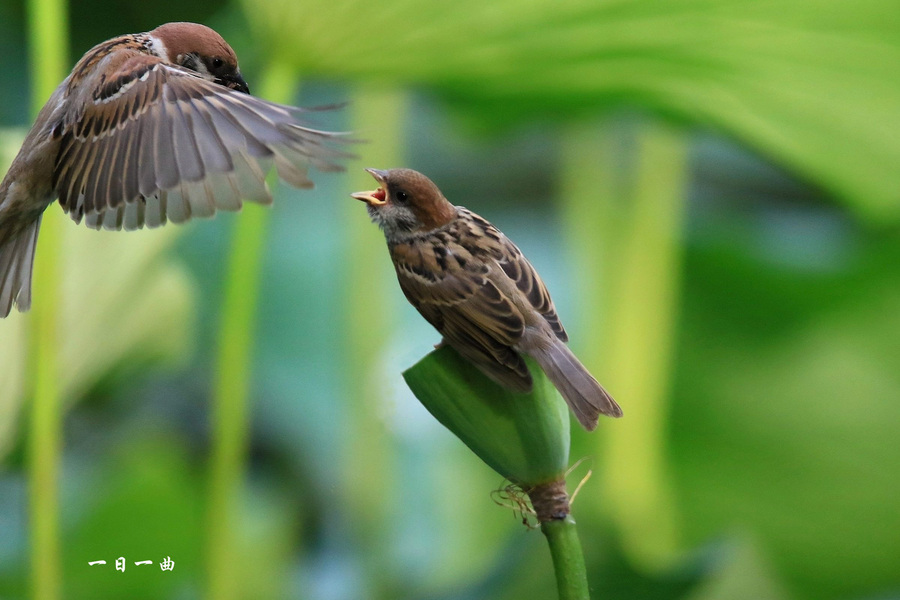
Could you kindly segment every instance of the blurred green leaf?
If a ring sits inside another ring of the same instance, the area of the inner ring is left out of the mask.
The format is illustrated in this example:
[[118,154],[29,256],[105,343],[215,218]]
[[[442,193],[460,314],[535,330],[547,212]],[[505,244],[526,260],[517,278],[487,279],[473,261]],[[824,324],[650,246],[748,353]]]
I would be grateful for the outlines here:
[[714,569],[705,580],[692,590],[685,600],[786,600],[792,597],[781,583],[769,560],[763,555],[758,546],[749,539],[739,537],[725,547],[717,558],[718,568]]
[[900,218],[900,103],[900,21],[891,0],[817,0],[813,1],[733,0],[506,1],[485,3],[468,0],[450,3],[398,0],[375,3],[354,0],[295,2],[288,0],[245,2],[250,23],[273,52],[307,73],[432,87],[459,102],[466,114],[497,122],[545,116],[572,116],[620,106],[639,107],[695,124],[724,130],[773,160],[836,195],[865,217]]
[[[64,596],[75,598],[119,598],[146,599],[173,598],[198,585],[202,572],[200,547],[202,506],[199,481],[193,476],[183,443],[175,437],[152,432],[133,438],[117,446],[116,454],[105,458],[97,457],[81,474],[84,480],[77,482],[87,510],[68,521],[64,536]],[[175,563],[173,571],[162,571],[158,563],[169,556]],[[125,572],[115,570],[115,560],[120,557],[126,558]],[[107,565],[88,566],[88,561],[107,560]],[[134,561],[152,560],[155,564],[136,566]]]
[[752,530],[760,548],[798,597],[815,599],[857,597],[881,593],[897,585],[897,560],[900,555],[900,515],[895,498],[900,497],[900,448],[895,439],[900,416],[900,355],[896,333],[900,328],[900,281],[896,275],[897,241],[884,240],[860,251],[848,270],[804,276],[712,252],[691,256],[688,265],[688,292],[685,297],[684,338],[671,415],[671,463],[686,542],[697,545],[727,529]]

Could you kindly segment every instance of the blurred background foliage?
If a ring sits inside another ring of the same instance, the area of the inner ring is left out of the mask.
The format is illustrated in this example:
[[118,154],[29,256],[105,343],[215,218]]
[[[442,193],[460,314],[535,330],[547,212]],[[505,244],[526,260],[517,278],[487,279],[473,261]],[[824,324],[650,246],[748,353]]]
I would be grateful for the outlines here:
[[[594,474],[574,503],[595,597],[681,599],[852,599],[900,597],[900,447],[895,438],[900,419],[900,13],[890,0],[680,0],[384,2],[267,0],[225,5],[200,0],[169,11],[165,4],[76,0],[69,6],[70,62],[102,39],[176,20],[200,21],[218,29],[235,48],[250,86],[306,106],[351,101],[341,112],[316,115],[317,126],[355,130],[367,141],[345,176],[319,175],[312,193],[282,188],[264,221],[258,304],[252,310],[247,414],[235,414],[247,435],[234,518],[210,519],[210,449],[219,433],[210,419],[221,380],[221,316],[232,237],[243,215],[118,236],[60,224],[63,253],[57,356],[64,410],[60,490],[62,597],[207,598],[219,571],[231,574],[220,598],[551,598],[555,587],[543,540],[489,498],[502,483],[418,405],[399,377],[439,340],[398,292],[381,235],[347,193],[372,186],[362,167],[411,166],[431,176],[451,200],[485,215],[515,240],[544,275],[578,353],[620,401],[627,416],[590,434],[573,429],[573,460],[584,456]],[[0,599],[29,596],[27,442],[31,380],[26,362],[30,316],[15,315],[0,324]],[[29,122],[29,57],[23,4],[0,0],[0,171],[9,164]],[[110,567],[118,557],[176,561],[174,572]],[[227,528],[230,553],[209,552],[209,529]],[[54,206],[45,218],[66,220]]]

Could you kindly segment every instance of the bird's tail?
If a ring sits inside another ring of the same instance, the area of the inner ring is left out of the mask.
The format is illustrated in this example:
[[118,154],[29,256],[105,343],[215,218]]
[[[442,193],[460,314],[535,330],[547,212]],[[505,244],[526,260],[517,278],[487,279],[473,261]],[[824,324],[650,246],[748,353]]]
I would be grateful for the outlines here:
[[42,217],[38,216],[34,221],[22,230],[0,242],[0,318],[8,316],[12,308],[14,301],[19,311],[25,311],[29,309],[31,304],[31,281],[37,237]]
[[623,413],[620,407],[580,362],[562,341],[556,341],[546,352],[534,353],[533,355],[548,377],[561,394],[582,426],[589,431],[596,428],[600,413],[612,417],[621,417]]

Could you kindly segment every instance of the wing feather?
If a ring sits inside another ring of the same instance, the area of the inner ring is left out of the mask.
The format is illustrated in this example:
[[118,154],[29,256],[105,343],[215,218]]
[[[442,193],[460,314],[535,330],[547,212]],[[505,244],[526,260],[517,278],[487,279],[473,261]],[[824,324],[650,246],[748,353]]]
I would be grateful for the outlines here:
[[397,244],[390,247],[401,289],[410,301],[425,318],[441,332],[447,342],[489,376],[501,383],[519,391],[528,391],[533,383],[523,359],[513,348],[525,332],[525,319],[515,304],[491,279],[489,265],[477,260],[454,261],[446,259],[444,252],[434,250],[450,245],[450,254],[470,255],[469,248],[455,247],[451,237],[431,243]]
[[194,217],[212,216],[218,210],[239,210],[243,200],[270,204],[272,196],[265,182],[265,173],[274,166],[279,176],[295,187],[312,187],[306,168],[312,165],[322,170],[340,170],[337,160],[350,155],[330,146],[340,135],[305,127],[300,120],[301,109],[275,104],[209,82],[193,72],[163,63],[160,59],[132,49],[120,49],[99,61],[96,67],[68,89],[84,101],[69,103],[75,108],[65,117],[53,181],[62,206],[75,220],[96,227],[128,229],[159,226],[169,221],[179,223]]
[[[155,173],[154,183],[156,188],[168,190],[176,187],[180,180],[179,168],[176,162],[176,152],[174,148],[175,141],[173,131],[173,112],[178,109],[167,101],[159,103],[155,117],[156,122],[154,130],[152,162]],[[148,114],[144,119],[151,118]]]
[[155,128],[158,124],[156,119],[152,118],[138,119],[132,126],[139,130],[138,134],[140,142],[137,155],[137,161],[126,170],[130,173],[136,172],[138,183],[138,193],[144,197],[154,196],[158,189],[156,182],[155,164],[153,159],[154,151]]
[[528,302],[546,321],[559,340],[568,342],[568,336],[560,321],[549,293],[538,273],[516,245],[488,221],[466,209],[460,207],[459,211],[466,216],[461,222],[468,224],[468,228],[459,234],[463,244],[480,248],[483,252],[492,257],[508,278],[512,281]]
[[206,175],[193,132],[193,126],[188,111],[184,110],[187,106],[180,102],[169,103],[172,111],[172,118],[171,122],[174,146],[174,156],[178,171],[178,176],[182,182],[195,182],[201,180]]
[[131,231],[139,229],[143,227],[145,222],[145,203],[141,202],[132,202],[122,205],[124,206],[118,210],[124,210],[123,227],[126,231]]

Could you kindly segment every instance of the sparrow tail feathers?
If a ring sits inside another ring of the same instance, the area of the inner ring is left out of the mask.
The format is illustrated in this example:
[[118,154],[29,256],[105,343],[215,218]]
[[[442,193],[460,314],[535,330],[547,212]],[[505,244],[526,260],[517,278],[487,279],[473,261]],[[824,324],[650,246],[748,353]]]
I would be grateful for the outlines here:
[[29,309],[31,304],[31,283],[37,236],[41,221],[41,216],[34,221],[12,238],[5,240],[0,248],[0,318],[8,316],[15,301],[19,311],[25,311]]
[[533,355],[550,380],[559,391],[585,430],[591,431],[596,428],[600,413],[612,417],[622,417],[622,411],[619,406],[580,362],[563,342],[557,341],[545,352],[538,352]]

